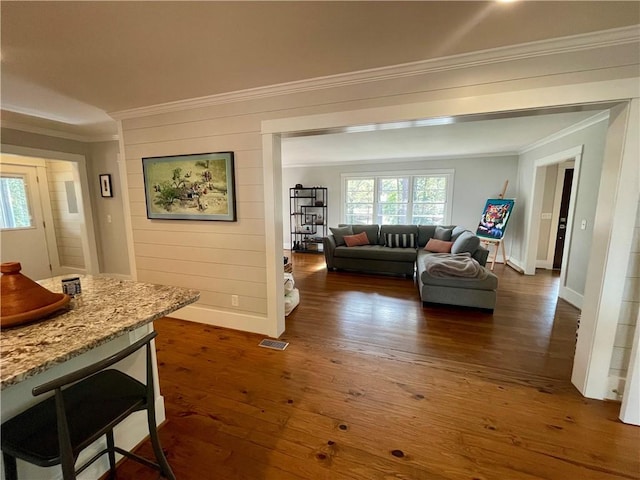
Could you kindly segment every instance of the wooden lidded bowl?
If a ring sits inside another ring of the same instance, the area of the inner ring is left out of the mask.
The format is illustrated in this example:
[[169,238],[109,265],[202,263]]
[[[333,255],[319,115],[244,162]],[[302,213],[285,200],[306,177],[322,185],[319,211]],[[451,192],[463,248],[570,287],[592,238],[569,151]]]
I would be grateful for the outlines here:
[[7,262],[0,264],[1,279],[0,284],[1,303],[0,308],[0,326],[4,328],[28,323],[42,318],[63,307],[69,303],[71,297],[65,294],[52,292],[20,273],[21,267],[20,262]]

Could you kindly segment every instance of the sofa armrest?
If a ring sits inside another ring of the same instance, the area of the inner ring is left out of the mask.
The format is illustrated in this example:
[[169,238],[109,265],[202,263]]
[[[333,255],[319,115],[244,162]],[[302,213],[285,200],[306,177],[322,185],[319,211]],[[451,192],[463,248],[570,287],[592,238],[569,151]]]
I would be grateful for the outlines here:
[[481,266],[486,266],[487,260],[488,260],[489,250],[485,248],[481,245],[478,246],[478,247],[472,256],[472,257],[478,261]]
[[327,269],[334,269],[334,264],[333,259],[335,250],[337,245],[335,239],[333,235],[328,236],[323,238],[323,248]]

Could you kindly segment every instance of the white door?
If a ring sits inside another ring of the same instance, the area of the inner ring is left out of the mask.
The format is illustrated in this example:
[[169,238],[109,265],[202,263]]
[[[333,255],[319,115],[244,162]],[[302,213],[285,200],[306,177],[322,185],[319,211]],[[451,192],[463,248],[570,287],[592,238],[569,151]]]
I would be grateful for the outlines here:
[[1,164],[0,169],[0,225],[1,229],[0,246],[0,260],[4,262],[17,261],[21,263],[23,274],[34,280],[50,277],[52,273],[48,250],[40,193],[38,188],[36,167]]

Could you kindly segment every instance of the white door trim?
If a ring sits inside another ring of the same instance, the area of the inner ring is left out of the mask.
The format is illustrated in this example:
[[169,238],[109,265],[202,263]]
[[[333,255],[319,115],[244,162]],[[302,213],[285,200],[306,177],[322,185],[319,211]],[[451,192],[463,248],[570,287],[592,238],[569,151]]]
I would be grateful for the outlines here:
[[555,191],[554,196],[554,202],[552,210],[552,215],[549,236],[547,253],[545,263],[545,268],[552,269],[555,255],[555,247],[559,222],[559,216],[564,186],[564,178],[568,169],[574,169],[574,176],[573,181],[575,181],[575,161],[568,161],[559,164],[558,166]]
[[267,293],[267,318],[269,322],[267,326],[267,334],[275,338],[279,337],[285,330],[284,288],[283,239],[283,218],[281,144],[281,136],[276,134],[262,134],[263,158],[264,193],[265,223],[266,263]]
[[534,172],[531,189],[532,193],[528,208],[528,226],[525,222],[525,230],[526,234],[523,252],[524,262],[524,274],[534,275],[536,266],[537,246],[540,228],[540,220],[542,208],[542,197],[544,193],[544,187],[545,175],[544,168],[550,165],[558,164],[573,159],[575,164],[574,171],[574,179],[571,190],[567,229],[569,235],[564,245],[563,260],[561,274],[561,288],[566,285],[566,264],[570,251],[570,247],[576,196],[578,187],[581,161],[583,146],[580,145],[534,161]]
[[[336,112],[297,117],[263,120],[261,127],[263,138],[263,158],[272,158],[274,142],[267,137],[288,133],[378,122],[388,122],[435,117],[550,107],[572,104],[587,104],[597,102],[627,102],[631,98],[636,109],[638,104],[638,77],[577,84],[572,84],[469,97],[447,99],[404,105],[393,105],[352,111]],[[605,292],[618,285],[605,270],[604,257],[615,257],[617,261],[622,253],[628,258],[629,246],[618,240],[614,245],[602,237],[593,242],[589,263],[588,277],[593,276],[593,281],[588,278],[585,288],[585,297],[595,304],[586,323],[584,309],[580,337],[587,332],[582,339],[581,352],[576,351],[572,381],[583,395],[593,398],[603,398],[601,385],[606,385],[615,329],[603,316],[601,311],[595,314],[601,303],[612,304],[611,299],[605,299]],[[629,122],[622,118],[612,133],[611,123],[607,136],[607,150],[611,150],[609,161],[605,157],[605,164],[610,164],[606,184],[613,189],[608,195],[615,197],[620,185],[610,180],[629,168],[630,162],[637,169],[637,148],[626,148],[623,161],[615,161],[615,152],[624,150],[624,143],[637,142],[638,121],[637,116]],[[282,229],[282,210],[275,209],[272,221],[265,221],[266,234],[275,237]],[[596,224],[600,217],[616,211],[608,197],[602,203],[598,202],[596,214]],[[275,268],[271,268],[266,283],[280,282]],[[270,201],[275,200],[273,192],[265,195],[265,210]],[[593,368],[596,355],[600,361],[607,358],[599,368]],[[270,312],[267,322],[275,324],[281,320],[272,316]],[[625,214],[617,215],[614,222],[616,227]],[[603,223],[605,227],[612,227],[610,219]],[[619,246],[628,247],[624,252],[616,251]],[[284,299],[274,298],[271,300],[284,303]],[[274,253],[271,246],[266,254]],[[579,171],[573,173],[579,180]],[[605,348],[597,352],[600,344]],[[619,134],[620,128],[627,137]],[[624,190],[630,189],[625,182]],[[601,185],[599,197],[603,194]],[[535,268],[535,254],[532,262]],[[275,262],[275,257],[267,262]],[[619,311],[620,301],[616,304]],[[577,181],[572,188],[577,188]],[[632,178],[625,181],[637,180]]]
[[[528,210],[528,225],[525,223],[525,232],[529,233],[525,236],[524,253],[524,273],[528,275],[535,275],[537,248],[540,226],[542,207],[542,198],[544,194],[545,168],[550,165],[559,164],[572,159],[574,165],[574,175],[571,188],[569,209],[567,221],[567,236],[564,244],[560,280],[559,297],[565,300],[578,308],[582,308],[583,295],[568,287],[566,283],[567,275],[567,266],[571,250],[571,245],[573,237],[573,228],[575,209],[575,203],[579,186],[580,170],[582,157],[583,144],[534,161],[534,173],[532,182],[531,197]],[[554,226],[557,230],[557,219]],[[557,176],[560,177],[560,168]]]
[[[620,313],[634,230],[630,226],[634,225],[640,192],[640,177],[638,134],[640,130],[640,100],[634,97],[631,101],[612,108],[608,130],[594,222],[593,236],[584,293],[584,301],[571,381],[585,397],[601,399],[606,398],[611,360]],[[640,405],[630,405],[637,416]],[[630,394],[626,388],[623,399]],[[635,413],[626,413],[631,417]]]
[[[44,159],[69,161],[74,163],[74,179],[80,182],[81,190],[81,196],[78,205],[83,215],[84,221],[81,226],[81,238],[84,256],[86,272],[94,275],[99,273],[99,266],[95,231],[92,211],[88,177],[86,163],[86,159],[84,155],[25,147],[5,144],[0,144],[0,150],[4,153]],[[53,221],[51,217],[52,225]]]

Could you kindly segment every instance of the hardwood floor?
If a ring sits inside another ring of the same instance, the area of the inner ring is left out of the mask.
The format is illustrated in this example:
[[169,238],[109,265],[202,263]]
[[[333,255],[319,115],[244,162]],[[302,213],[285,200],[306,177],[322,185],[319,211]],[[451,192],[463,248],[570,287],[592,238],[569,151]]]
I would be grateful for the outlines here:
[[[584,399],[570,383],[578,310],[557,298],[558,274],[541,271],[534,277],[525,277],[500,264],[494,269],[500,280],[498,303],[493,315],[471,309],[442,306],[423,308],[413,279],[327,271],[321,255],[293,253],[294,274],[302,302],[287,319],[283,339],[291,343],[284,352],[257,347],[263,336],[170,319],[156,321],[160,382],[169,418],[159,433],[177,479],[369,480],[408,479],[527,480],[538,479],[579,480],[640,479],[639,428],[622,424],[617,418],[620,404]],[[156,479],[158,474],[127,460],[119,466],[118,479]],[[151,456],[148,441],[138,451]]]

